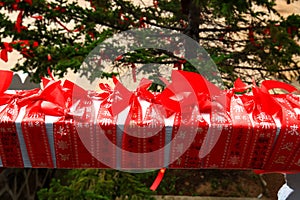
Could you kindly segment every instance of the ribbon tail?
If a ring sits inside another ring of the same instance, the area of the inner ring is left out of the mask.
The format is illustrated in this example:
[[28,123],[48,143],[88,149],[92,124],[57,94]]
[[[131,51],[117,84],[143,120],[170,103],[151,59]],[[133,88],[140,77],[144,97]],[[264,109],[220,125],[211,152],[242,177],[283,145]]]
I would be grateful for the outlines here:
[[18,14],[16,22],[15,27],[18,33],[20,33],[22,28],[22,24],[23,12],[24,11],[20,10],[19,14]]
[[166,168],[162,168],[162,170],[161,168],[158,174],[151,187],[150,186],[150,190],[155,191],[157,189],[163,178],[166,170]]

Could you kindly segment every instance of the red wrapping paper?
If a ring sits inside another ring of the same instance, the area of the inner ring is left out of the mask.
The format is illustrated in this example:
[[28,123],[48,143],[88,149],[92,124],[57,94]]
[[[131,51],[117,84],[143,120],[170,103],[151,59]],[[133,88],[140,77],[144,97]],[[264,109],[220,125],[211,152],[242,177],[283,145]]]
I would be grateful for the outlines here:
[[[24,167],[23,152],[15,122],[17,118],[21,121],[22,134],[30,162],[32,167],[63,168],[99,168],[138,169],[167,167],[172,168],[207,168],[242,169],[258,169],[268,172],[272,171],[293,172],[300,170],[300,153],[299,149],[300,141],[300,97],[290,93],[296,90],[292,86],[275,81],[264,81],[260,87],[254,86],[251,93],[245,91],[251,88],[239,80],[235,84],[233,90],[222,91],[197,74],[185,72],[173,72],[172,81],[162,93],[152,93],[147,90],[151,82],[144,79],[134,93],[129,91],[114,78],[115,86],[113,90],[106,84],[99,85],[104,92],[99,94],[92,91],[86,91],[68,80],[63,85],[58,81],[44,81],[44,90],[18,91],[14,94],[5,94],[11,74],[4,76],[4,81],[0,86],[0,104],[3,108],[0,112],[0,155],[4,167]],[[289,94],[277,95],[269,94],[268,90],[278,87],[287,90]],[[53,125],[53,144],[51,144],[51,133],[47,133],[46,125]],[[25,112],[23,117],[19,115],[21,107]],[[244,94],[233,94],[240,91]],[[201,87],[196,86],[201,82]]]
[[54,167],[51,155],[50,145],[47,134],[46,130],[45,119],[45,114],[38,109],[36,109],[40,107],[41,101],[36,101],[31,108],[26,109],[26,113],[23,119],[21,124],[22,126],[22,130],[27,149],[31,164],[33,168],[48,168],[46,167],[52,168]]
[[[58,121],[53,123],[54,131],[54,136],[57,168],[105,168],[107,167],[103,164],[93,155],[96,151],[94,147],[97,142],[95,134],[94,118],[93,101],[88,95],[88,92],[77,86],[73,82],[66,81],[62,88],[57,84],[55,95],[60,94],[61,97],[59,101],[60,105],[64,106],[57,109],[56,115],[63,115]],[[74,109],[73,113],[69,109]]]
[[[264,168],[267,170],[274,171],[282,171],[286,170],[287,164],[288,163],[290,163],[295,151],[297,151],[298,148],[300,143],[300,129],[297,124],[299,124],[299,120],[297,118],[295,113],[283,106],[282,108],[281,119],[281,123],[280,132],[278,136],[275,144],[273,148],[273,152],[267,164]],[[285,105],[288,105],[288,102],[284,101],[286,102],[281,102]]]
[[[15,122],[18,116],[20,109],[23,106],[18,105],[21,101],[29,96],[36,94],[38,90],[30,90],[28,91],[24,91],[16,92],[15,94],[11,94],[3,93],[0,98],[0,104],[4,105],[4,109],[0,113],[0,148],[1,158],[4,166],[19,167],[24,167],[20,145]],[[10,85],[6,83],[2,83],[0,87],[2,90],[6,90]],[[4,76],[4,80],[6,79],[9,83],[12,77],[12,76],[8,75],[8,78]]]
[[118,168],[117,161],[120,157],[121,156],[117,156],[117,146],[118,148],[117,139],[117,134],[116,117],[112,116],[112,115],[108,108],[102,107],[99,111],[97,119],[96,135],[96,139],[97,143],[96,148],[97,155],[96,158],[101,158],[101,161],[106,165],[113,168]]
[[170,160],[174,162],[168,167],[173,168],[198,168],[203,167],[202,161],[199,156],[199,152],[202,146],[204,139],[207,135],[209,126],[200,113],[198,107],[189,108],[190,112],[182,113],[176,113],[174,119],[174,123],[172,133],[172,138],[170,154]]
[[[147,89],[151,85],[151,81],[143,78],[135,93],[131,94],[128,104],[129,108],[129,112],[125,121],[123,134],[122,135],[122,158],[121,167],[127,169],[149,169],[162,167],[164,163],[164,151],[160,150],[165,146],[165,136],[164,113],[162,112],[164,109],[161,105],[157,104],[155,95],[149,92]],[[143,113],[141,101],[145,101],[149,105]]]
[[230,117],[226,114],[221,113],[217,114],[212,114],[211,121],[211,126],[207,133],[208,137],[207,142],[203,145],[206,145],[206,148],[211,149],[211,150],[205,158],[204,156],[204,168],[224,168],[224,167],[226,160],[225,160],[228,153],[228,149],[231,138],[232,132],[232,123]]
[[252,126],[249,115],[247,113],[239,96],[240,95],[232,95],[230,99],[230,117],[232,121],[232,135],[229,143],[228,152],[225,163],[225,168],[244,168],[245,161],[249,158],[248,155],[250,146],[250,142],[252,138]]
[[272,106],[276,106],[279,104],[272,104],[272,99],[268,99],[269,95],[261,92],[259,88],[253,87],[253,96],[243,95],[242,99],[243,99],[245,105],[247,105],[246,109],[250,115],[250,118],[252,122],[253,131],[253,135],[250,143],[249,156],[245,164],[245,168],[252,169],[262,169],[266,163],[269,157],[276,138],[277,128],[273,116],[274,113],[271,108]]
[[16,104],[11,102],[11,103],[2,110],[0,114],[0,142],[1,140],[0,147],[1,158],[3,165],[3,166],[16,167],[23,167],[23,161],[21,152],[20,147],[20,145],[16,129],[15,121],[18,115],[18,108]]

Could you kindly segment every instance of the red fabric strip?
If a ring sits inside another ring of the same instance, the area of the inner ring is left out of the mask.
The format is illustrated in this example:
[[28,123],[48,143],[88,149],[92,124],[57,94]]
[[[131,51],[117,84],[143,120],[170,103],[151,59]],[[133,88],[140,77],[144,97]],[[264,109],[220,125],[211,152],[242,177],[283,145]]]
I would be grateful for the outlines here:
[[161,168],[158,174],[151,187],[150,186],[150,190],[155,191],[157,189],[163,178],[166,170],[166,168],[162,168],[162,170]]
[[28,152],[29,157],[33,168],[37,167],[42,168],[53,168],[54,166],[52,160],[50,146],[46,130],[45,119],[45,114],[39,109],[40,107],[41,101],[37,101],[30,109],[27,109],[26,113],[22,121],[22,129],[24,138]]
[[15,121],[18,115],[19,111],[18,107],[15,102],[10,102],[10,103],[0,114],[0,151],[1,157],[3,164],[4,167],[24,167],[21,150],[16,129]]

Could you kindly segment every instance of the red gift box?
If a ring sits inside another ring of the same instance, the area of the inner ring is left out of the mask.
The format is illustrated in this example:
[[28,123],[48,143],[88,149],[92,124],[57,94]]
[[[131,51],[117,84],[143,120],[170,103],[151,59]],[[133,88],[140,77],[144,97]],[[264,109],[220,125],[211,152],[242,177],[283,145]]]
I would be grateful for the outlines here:
[[100,88],[105,91],[101,94],[91,91],[86,91],[69,81],[64,82],[44,80],[44,90],[16,91],[11,94],[5,92],[7,84],[0,85],[0,102],[1,106],[0,119],[0,155],[4,167],[92,168],[143,169],[150,169],[163,167],[176,168],[215,168],[238,169],[259,169],[267,171],[300,171],[300,153],[299,149],[300,141],[300,122],[299,118],[300,104],[299,96],[291,94],[277,95],[269,94],[268,89],[275,87],[282,87],[289,92],[295,91],[293,87],[281,84],[276,81],[264,81],[261,87],[253,86],[252,93],[234,94],[234,92],[245,92],[249,87],[241,82],[232,90],[223,91],[210,83],[201,76],[193,73],[175,71],[172,75],[172,81],[162,93],[152,93],[147,90],[151,82],[144,79],[135,92],[129,91],[114,78],[116,88],[112,89],[105,84],[100,84]]
[[[119,167],[126,169],[154,169],[162,167],[164,164],[164,153],[163,149],[165,144],[165,126],[164,121],[165,115],[163,112],[163,107],[157,103],[155,94],[152,93],[147,90],[153,82],[143,78],[135,92],[130,94],[130,97],[127,102],[128,108],[129,109],[127,115],[121,123],[123,128],[122,132],[119,136],[122,138],[121,143],[122,149],[121,166]],[[123,89],[117,90],[122,94],[124,94]],[[120,88],[121,86],[119,82],[115,88]],[[131,92],[125,91],[129,94]]]
[[229,110],[232,123],[232,135],[229,144],[227,158],[226,156],[225,168],[245,168],[245,161],[250,158],[248,156],[251,141],[252,137],[252,124],[250,120],[250,117],[244,108],[242,100],[240,99],[240,95],[235,95],[231,94],[230,97],[230,106]]

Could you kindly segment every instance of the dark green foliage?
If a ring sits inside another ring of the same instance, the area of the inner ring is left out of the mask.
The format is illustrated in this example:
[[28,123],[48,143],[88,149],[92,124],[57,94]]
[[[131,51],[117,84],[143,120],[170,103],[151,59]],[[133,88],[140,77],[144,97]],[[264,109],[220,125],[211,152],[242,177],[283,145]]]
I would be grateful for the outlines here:
[[49,188],[45,188],[40,190],[38,194],[39,199],[52,200],[56,199],[65,200],[69,199],[72,200],[82,199],[91,200],[104,200],[123,199],[142,200],[153,199],[152,195],[154,194],[147,185],[143,184],[142,177],[145,178],[145,175],[141,174],[128,173],[112,170],[87,169],[83,170],[69,170],[64,176],[57,178],[53,179],[51,183]]
[[[13,47],[22,53],[26,61],[13,66],[13,70],[21,70],[32,74],[34,81],[39,81],[41,76],[47,75],[47,68],[50,67],[55,75],[63,77],[69,69],[75,72],[80,71],[80,67],[85,58],[92,49],[100,43],[114,34],[134,28],[145,27],[160,27],[175,30],[186,33],[194,38],[199,38],[200,45],[206,49],[216,63],[221,73],[223,80],[229,84],[238,77],[245,79],[254,77],[258,80],[269,76],[286,80],[298,78],[300,69],[299,60],[295,59],[300,54],[299,39],[300,17],[296,15],[292,15],[285,19],[281,17],[274,8],[276,1],[258,0],[207,0],[201,1],[195,0],[186,8],[189,13],[200,13],[200,17],[190,17],[182,13],[181,2],[177,0],[158,0],[158,5],[141,6],[133,4],[129,1],[119,0],[93,0],[90,7],[90,1],[86,1],[87,7],[82,7],[75,2],[71,3],[65,0],[59,0],[48,2],[44,0],[34,0],[32,5],[21,0],[16,11],[23,10],[22,20],[31,19],[33,23],[25,24],[18,32],[15,27],[16,22],[8,18],[6,14],[1,14],[0,21],[1,28],[0,33],[1,39],[0,43],[4,42],[3,38],[11,37],[12,41],[27,40],[31,43],[35,41],[39,42],[39,47],[28,46],[26,51],[22,45],[13,45]],[[122,63],[149,63],[154,62],[164,64],[176,63],[179,58],[174,57],[172,52],[168,53],[156,50],[141,50],[137,52],[132,52],[120,63],[115,63],[117,67],[124,67]],[[2,9],[9,11],[15,11],[14,0],[3,0]],[[111,70],[100,75],[107,77],[112,77]],[[186,63],[184,70],[193,70],[195,68]],[[199,28],[192,27],[191,20],[198,21],[194,24],[200,24]],[[252,9],[255,5],[264,8],[259,10]],[[31,16],[39,16],[43,18],[34,20]],[[94,73],[89,79],[94,79],[98,73]],[[200,35],[196,36],[199,31]]]

